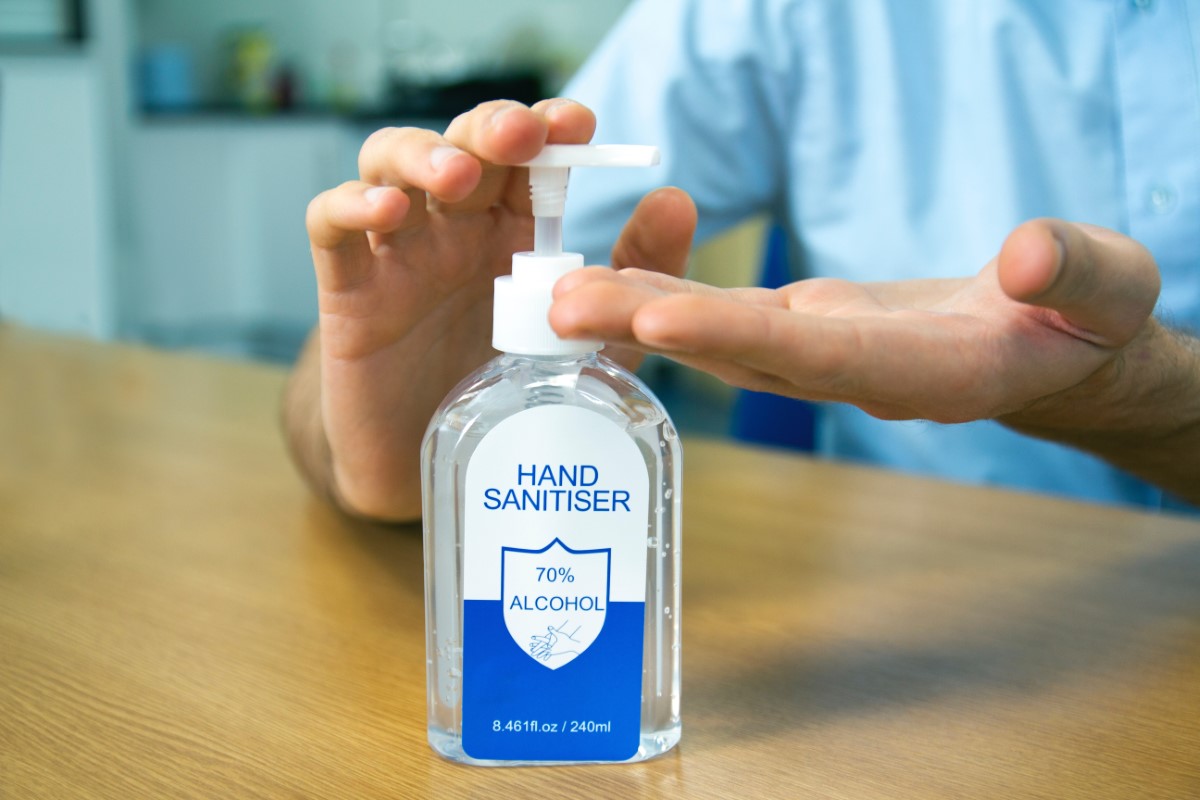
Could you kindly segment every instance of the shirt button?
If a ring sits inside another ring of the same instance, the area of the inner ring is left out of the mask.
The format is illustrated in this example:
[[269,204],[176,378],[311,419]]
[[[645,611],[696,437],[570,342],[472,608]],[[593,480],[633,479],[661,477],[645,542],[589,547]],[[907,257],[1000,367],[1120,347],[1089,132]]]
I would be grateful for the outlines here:
[[1157,214],[1165,214],[1171,211],[1175,204],[1176,200],[1175,192],[1168,186],[1159,184],[1151,187],[1148,196],[1150,210]]
[[1153,0],[1131,0],[1135,8],[1145,11],[1150,10],[1153,4]]

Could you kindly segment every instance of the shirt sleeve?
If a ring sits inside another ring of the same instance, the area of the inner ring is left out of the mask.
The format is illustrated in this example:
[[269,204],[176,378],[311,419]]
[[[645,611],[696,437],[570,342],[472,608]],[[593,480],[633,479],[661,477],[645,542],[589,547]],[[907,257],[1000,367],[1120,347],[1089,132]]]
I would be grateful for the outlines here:
[[564,92],[594,110],[599,124],[593,142],[604,144],[657,144],[663,151],[662,165],[653,169],[580,169],[571,176],[563,240],[568,249],[583,252],[589,263],[609,263],[611,247],[637,201],[656,186],[675,185],[690,193],[699,210],[698,240],[707,238],[758,212],[778,212],[786,178],[788,117],[800,88],[794,3],[768,0],[639,0],[633,4]]

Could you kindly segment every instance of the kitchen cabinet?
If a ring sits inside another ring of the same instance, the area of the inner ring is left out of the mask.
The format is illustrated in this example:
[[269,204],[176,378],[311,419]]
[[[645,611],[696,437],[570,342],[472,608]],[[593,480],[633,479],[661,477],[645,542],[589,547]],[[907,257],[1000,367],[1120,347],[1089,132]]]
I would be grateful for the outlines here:
[[110,190],[111,164],[107,156],[102,87],[93,57],[84,52],[49,55],[11,55],[0,58],[0,319],[61,331],[104,337],[112,334],[116,323],[113,296],[113,213]]
[[134,261],[124,316],[133,335],[153,343],[286,360],[316,319],[315,284],[304,221],[307,204],[317,193],[356,176],[356,153],[365,134],[361,127],[339,118],[258,118],[216,114],[146,119],[133,130],[131,152]]

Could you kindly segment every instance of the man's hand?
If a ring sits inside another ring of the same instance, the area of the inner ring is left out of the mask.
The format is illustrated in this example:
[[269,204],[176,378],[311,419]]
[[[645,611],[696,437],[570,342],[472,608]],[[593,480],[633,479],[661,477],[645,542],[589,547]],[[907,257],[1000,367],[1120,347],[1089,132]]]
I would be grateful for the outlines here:
[[[828,279],[801,281],[777,290],[749,289],[722,290],[639,270],[609,271],[585,270],[559,280],[550,322],[561,336],[599,338],[665,354],[743,387],[810,399],[849,402],[883,419],[923,418],[947,423],[995,417],[1019,430],[1079,446],[1196,500],[1200,493],[1196,435],[1200,424],[1200,364],[1193,341],[1166,331],[1150,316],[1159,292],[1159,273],[1149,253],[1133,240],[1105,229],[1041,219],[1021,226],[1010,235],[998,256],[973,278],[864,284]],[[1189,460],[1178,461],[1185,434],[1192,445]]]
[[[586,143],[592,135],[595,119],[587,108],[567,100],[548,100],[529,108],[508,100],[486,103],[455,119],[443,135],[423,129],[385,129],[370,136],[359,155],[360,178],[318,195],[309,206],[307,221],[317,278],[320,326],[297,366],[285,403],[285,419],[293,452],[310,481],[352,513],[387,519],[414,519],[420,514],[419,446],[428,421],[447,392],[469,372],[491,357],[492,279],[509,271],[512,252],[531,248],[533,226],[526,170],[509,167],[534,157],[546,143]],[[649,262],[682,275],[696,214],[683,193],[667,189],[648,196],[638,208],[613,258],[630,251]]]

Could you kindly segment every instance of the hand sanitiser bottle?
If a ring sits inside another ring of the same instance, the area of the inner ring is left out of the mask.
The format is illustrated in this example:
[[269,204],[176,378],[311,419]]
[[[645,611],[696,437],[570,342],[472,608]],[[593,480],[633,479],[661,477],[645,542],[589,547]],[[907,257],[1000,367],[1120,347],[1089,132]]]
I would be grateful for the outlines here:
[[428,736],[434,750],[449,759],[477,765],[548,764],[639,761],[667,752],[680,739],[680,443],[671,422],[658,400],[633,374],[597,353],[602,342],[559,340],[547,322],[553,284],[564,274],[583,265],[582,255],[561,252],[561,223],[569,168],[583,166],[650,166],[658,161],[655,147],[549,145],[529,164],[535,221],[535,251],[513,255],[513,275],[496,279],[493,344],[502,354],[462,381],[445,399],[428,428],[422,451],[427,644]]

